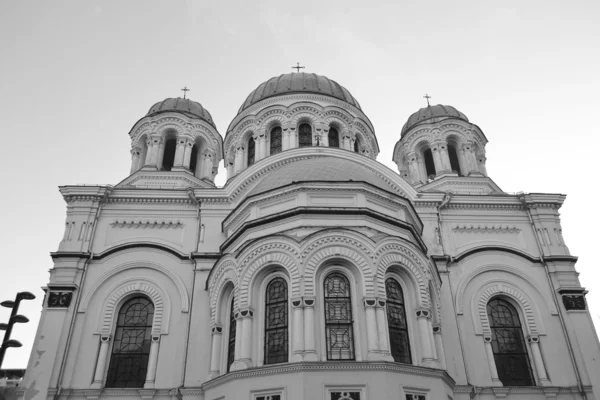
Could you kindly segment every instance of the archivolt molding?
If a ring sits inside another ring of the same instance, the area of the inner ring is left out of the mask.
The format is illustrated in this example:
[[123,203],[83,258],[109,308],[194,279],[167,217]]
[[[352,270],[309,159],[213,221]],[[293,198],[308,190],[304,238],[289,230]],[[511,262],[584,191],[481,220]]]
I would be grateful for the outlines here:
[[281,114],[273,114],[261,121],[259,127],[260,130],[264,130],[267,138],[270,139],[270,131],[277,126],[283,127],[286,121],[285,115]]
[[[218,311],[217,309],[225,287],[230,281],[234,287],[234,291],[238,291],[238,277],[236,271],[236,263],[232,260],[227,260],[216,267],[218,272],[212,277],[208,287],[209,291],[210,304],[211,320],[213,324],[217,322]],[[239,303],[238,296],[234,296],[234,309]]]
[[323,236],[314,238],[303,247],[302,256],[303,263],[305,264],[304,275],[305,280],[304,285],[304,290],[306,295],[314,295],[315,291],[316,269],[325,262],[332,259],[342,259],[350,262],[356,266],[361,272],[364,285],[365,296],[375,296],[373,275],[372,268],[373,252],[371,248],[364,243],[366,239],[360,238],[347,232],[330,232]]
[[501,280],[492,280],[483,286],[472,298],[472,305],[473,321],[476,334],[482,335],[485,337],[491,337],[491,331],[490,324],[487,312],[487,304],[494,296],[503,296],[508,297],[515,301],[521,309],[524,321],[523,321],[528,333],[531,335],[545,334],[540,319],[535,317],[540,313],[532,308],[534,304],[521,288],[507,281]]
[[114,319],[119,311],[117,308],[124,298],[133,294],[145,294],[150,298],[154,306],[154,317],[152,327],[152,335],[168,334],[170,304],[168,296],[163,293],[157,283],[148,279],[141,277],[135,277],[122,282],[113,288],[103,304],[103,313],[99,333],[102,335],[110,335],[114,324]]
[[136,261],[134,262],[126,263],[111,269],[102,275],[94,282],[87,294],[83,299],[80,305],[78,312],[86,312],[90,301],[101,285],[102,285],[109,279],[114,276],[119,274],[124,271],[135,268],[152,269],[157,271],[165,275],[174,283],[178,290],[181,302],[181,312],[189,312],[189,299],[186,286],[181,278],[173,273],[168,269],[156,263],[145,261]]
[[269,265],[278,265],[284,267],[289,274],[291,283],[291,293],[292,297],[300,296],[300,274],[295,260],[287,254],[280,252],[274,251],[263,255],[257,259],[253,260],[248,268],[241,274],[240,285],[240,306],[243,307],[250,306],[249,301],[249,292],[251,294],[253,281],[257,272],[263,267]]
[[491,271],[506,272],[516,276],[520,278],[537,291],[541,298],[543,298],[546,304],[547,304],[552,315],[558,315],[557,311],[553,301],[549,299],[535,282],[534,278],[517,268],[512,266],[500,264],[494,264],[488,265],[476,269],[462,279],[457,287],[455,296],[456,302],[457,314],[460,315],[464,313],[464,294],[468,284],[477,276]]
[[292,115],[291,120],[292,125],[297,125],[304,122],[309,122],[312,126],[313,130],[315,130],[317,126],[317,123],[321,120],[321,116],[318,110],[312,107],[306,106],[302,106],[300,107],[296,107],[290,111]]

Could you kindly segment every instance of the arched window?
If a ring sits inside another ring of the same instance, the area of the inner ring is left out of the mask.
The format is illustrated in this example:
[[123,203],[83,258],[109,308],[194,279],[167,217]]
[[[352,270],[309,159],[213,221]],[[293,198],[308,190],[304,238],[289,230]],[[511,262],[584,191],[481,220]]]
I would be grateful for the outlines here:
[[143,388],[146,378],[151,340],[151,334],[154,312],[154,307],[151,301],[144,297],[136,297],[127,301],[121,308],[118,315],[116,328],[114,336],[114,341],[106,385],[106,387],[117,388]]
[[275,127],[271,130],[270,137],[270,155],[273,155],[278,153],[282,151],[282,128],[278,126],[279,127]]
[[434,177],[436,173],[435,166],[431,149],[427,148],[423,153],[427,177],[428,178],[430,178],[432,174]]
[[358,137],[355,137],[354,146],[354,152],[359,153],[360,149],[360,142]]
[[402,289],[399,283],[394,278],[388,278],[386,281],[387,314],[390,342],[390,348],[392,356],[396,362],[411,364],[411,357],[405,306]]
[[327,358],[329,360],[355,360],[354,347],[352,310],[350,286],[347,277],[342,274],[337,272],[333,272],[326,277],[324,283],[324,297],[325,323]]
[[284,362],[288,362],[288,295],[287,282],[282,278],[279,277],[272,280],[268,285],[266,289],[265,314],[264,353],[264,365]]
[[298,130],[299,132],[299,147],[305,147],[312,146],[312,129],[310,125],[305,123],[300,125]]
[[248,140],[247,151],[247,166],[250,166],[254,164],[255,160],[255,143],[254,139],[251,135]]
[[164,147],[164,151],[162,159],[162,170],[171,171],[174,164],[176,149],[177,145],[177,141],[175,137],[169,137],[166,141]]
[[492,336],[492,348],[495,362],[499,378],[504,386],[533,386],[534,384],[532,372],[523,335],[521,324],[517,311],[512,304],[502,299],[497,298],[491,300],[487,306],[487,310]]
[[190,159],[190,165],[189,167],[190,171],[194,174],[196,173],[196,169],[198,165],[198,145],[194,144],[192,148]]
[[229,372],[232,365],[235,359],[235,351],[236,329],[236,321],[234,313],[234,298],[232,298],[230,309],[229,333],[228,338],[227,366],[227,372]]
[[454,145],[450,144],[448,144],[448,152],[451,168],[452,171],[456,171],[460,177],[461,176],[462,176],[460,168],[460,165],[457,151]]
[[328,135],[328,139],[329,147],[332,147],[339,148],[339,134],[337,129],[331,126]]

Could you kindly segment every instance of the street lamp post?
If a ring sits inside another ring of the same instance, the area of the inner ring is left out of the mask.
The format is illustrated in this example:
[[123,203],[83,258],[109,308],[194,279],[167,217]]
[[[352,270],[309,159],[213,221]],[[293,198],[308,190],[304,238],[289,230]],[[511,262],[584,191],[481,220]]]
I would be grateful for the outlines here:
[[19,341],[10,339],[14,323],[25,323],[29,321],[27,317],[17,314],[21,300],[34,300],[36,296],[29,292],[18,292],[14,301],[9,300],[1,302],[0,305],[12,309],[8,324],[0,323],[0,330],[5,330],[4,338],[0,347],[0,368],[1,368],[6,350],[8,347],[21,347],[22,345]]

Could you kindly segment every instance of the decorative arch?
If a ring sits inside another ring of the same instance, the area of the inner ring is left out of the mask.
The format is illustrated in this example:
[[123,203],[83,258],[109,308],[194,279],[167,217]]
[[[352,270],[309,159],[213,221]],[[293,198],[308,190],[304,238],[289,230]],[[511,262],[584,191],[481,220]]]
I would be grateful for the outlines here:
[[157,283],[148,279],[142,278],[132,278],[122,282],[112,288],[103,305],[102,309],[103,313],[99,330],[100,335],[106,336],[111,334],[114,323],[114,319],[118,312],[122,302],[127,298],[134,294],[143,294],[150,298],[154,306],[154,316],[151,333],[154,335],[168,334],[170,302],[168,297],[162,291]]
[[475,327],[475,333],[483,335],[485,337],[491,337],[491,332],[489,318],[487,312],[487,304],[492,299],[499,296],[510,299],[515,303],[522,313],[523,317],[523,324],[526,328],[529,334],[534,336],[544,332],[540,321],[537,317],[538,312],[534,312],[533,303],[522,289],[506,281],[499,281],[495,280],[487,284],[474,295],[472,303],[473,320]]
[[307,123],[311,125],[314,130],[318,122],[320,122],[320,117],[319,112],[316,108],[303,106],[305,107],[298,107],[289,111],[293,114],[291,120],[293,126],[299,125],[303,123]]
[[258,271],[263,267],[267,265],[279,265],[285,268],[289,273],[291,284],[291,291],[292,297],[299,296],[300,294],[300,274],[295,261],[293,258],[286,254],[281,252],[272,252],[263,255],[259,258],[252,261],[249,267],[248,266],[241,275],[240,284],[240,304],[242,307],[249,306],[249,300],[252,290],[252,284]]
[[419,306],[429,308],[431,308],[428,285],[429,280],[417,266],[406,256],[398,252],[389,252],[379,258],[379,262],[377,264],[377,272],[376,272],[378,292],[380,297],[385,297],[385,276],[389,268],[396,265],[401,267],[408,272],[417,290],[418,294]]
[[456,295],[455,299],[456,303],[456,311],[458,315],[462,315],[464,312],[464,295],[467,285],[477,276],[490,271],[507,272],[520,278],[537,291],[541,298],[543,298],[546,304],[547,304],[552,315],[559,315],[554,305],[554,302],[544,294],[533,278],[524,272],[517,268],[509,265],[499,264],[491,264],[476,269],[462,279],[456,289]]
[[374,296],[374,281],[370,263],[368,260],[371,258],[365,245],[358,240],[350,237],[346,236],[327,236],[314,240],[305,250],[302,255],[305,260],[305,276],[304,289],[306,295],[315,295],[315,289],[316,271],[318,267],[331,260],[339,259],[347,261],[355,265],[361,273],[363,284],[364,296]]
[[266,131],[264,132],[270,133],[271,129],[275,127],[279,126],[283,127],[287,120],[283,114],[272,114],[267,117],[259,124],[258,129],[262,129]]
[[177,136],[182,135],[185,131],[184,127],[180,124],[173,122],[164,122],[166,123],[159,124],[157,127],[157,133],[160,134],[163,139],[172,131],[174,131],[176,135]]
[[174,283],[178,290],[181,301],[181,312],[187,313],[189,310],[189,299],[186,286],[180,277],[161,265],[152,262],[144,261],[135,261],[120,265],[106,272],[97,279],[91,287],[87,294],[83,299],[80,305],[78,312],[86,312],[90,301],[101,286],[110,278],[128,269],[140,268],[153,269],[165,275]]
[[229,282],[233,283],[234,291],[238,286],[238,281],[236,263],[234,260],[225,260],[214,267],[215,274],[209,277],[208,287],[210,302],[211,321],[215,324],[218,314],[219,302],[222,296],[224,289]]

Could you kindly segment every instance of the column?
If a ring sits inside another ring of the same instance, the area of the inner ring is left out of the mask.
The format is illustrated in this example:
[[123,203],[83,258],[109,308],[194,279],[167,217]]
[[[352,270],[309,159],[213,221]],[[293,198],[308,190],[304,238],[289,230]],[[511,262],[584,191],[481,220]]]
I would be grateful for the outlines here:
[[363,303],[364,303],[366,320],[367,330],[368,358],[370,360],[378,360],[379,346],[379,341],[377,329],[378,329],[377,324],[375,307],[376,305],[376,298],[364,298]]
[[314,320],[314,311],[315,297],[303,297],[304,313],[304,361],[318,361],[315,345]]
[[293,333],[293,340],[292,353],[291,362],[297,362],[302,361],[303,357],[302,354],[304,351],[304,314],[302,298],[298,297],[291,300],[293,312],[293,325],[291,330]]
[[324,124],[322,131],[321,142],[321,146],[325,147],[329,147],[329,126],[325,125]]
[[255,140],[256,144],[255,149],[255,162],[257,162],[265,158],[266,152],[266,138],[264,133],[263,133],[256,135]]
[[211,152],[207,151],[204,154],[202,162],[203,162],[202,173],[202,178],[207,178],[211,180],[213,179],[212,171],[213,165],[212,156]]
[[249,308],[240,311],[242,318],[242,330],[241,357],[239,361],[241,361],[240,365],[238,369],[243,369],[248,368],[252,366],[251,353],[252,325],[253,315],[253,311]]
[[230,368],[230,371],[234,371],[238,369],[244,369],[239,367],[240,361],[242,357],[242,348],[243,326],[243,318],[239,310],[235,310],[234,313],[234,317],[236,321],[236,326],[235,345],[234,354],[235,352],[234,360]]
[[229,180],[234,174],[234,165],[235,157],[232,161],[232,159],[227,159],[225,163],[227,172],[227,180]]
[[236,149],[235,156],[235,164],[234,173],[236,174],[240,172],[243,168],[244,158],[244,151],[243,147],[239,147]]
[[384,361],[394,361],[390,353],[388,336],[386,318],[387,318],[386,313],[385,307],[386,303],[386,299],[377,299],[377,304],[375,309],[376,315],[378,336],[379,342],[379,349],[381,354]]
[[221,351],[222,336],[223,330],[222,326],[216,323],[211,329],[211,349],[210,368],[209,375],[207,380],[209,380],[219,375],[220,375],[220,369],[221,359],[220,355]]
[[451,166],[446,142],[439,142],[438,145],[439,153],[442,167],[441,172],[447,172],[445,173],[451,172],[452,169]]
[[144,388],[154,388],[155,379],[156,375],[156,371],[158,360],[158,356],[160,337],[159,335],[153,336],[152,335],[152,339],[149,354],[148,367],[147,369],[146,380]]
[[187,168],[188,170],[190,167],[190,163],[192,150],[194,145],[194,141],[192,139],[188,138],[185,141],[184,147],[183,162],[183,167]]
[[436,173],[436,175],[438,175],[444,170],[441,157],[440,151],[440,147],[438,143],[434,143],[431,147],[432,154],[434,162]]
[[282,151],[288,150],[290,147],[289,140],[290,135],[290,131],[289,127],[283,127],[282,130]]
[[426,169],[424,158],[422,154],[418,154],[416,158],[417,158],[418,170],[419,168],[421,178],[420,181],[424,184],[428,182],[427,170]]
[[433,333],[433,327],[431,318],[432,316],[431,313],[427,319],[428,328],[428,332],[430,341],[432,356],[433,360],[437,360],[437,350],[435,344]]
[[297,148],[298,146],[297,136],[296,127],[294,126],[290,126],[289,131],[290,129],[289,140],[289,149]]
[[465,175],[470,175],[473,173],[478,173],[477,163],[475,157],[473,150],[472,143],[468,143],[463,145],[463,149],[462,150],[464,157],[465,163],[466,161],[467,170]]
[[164,154],[165,140],[161,137],[159,145],[158,144],[157,157],[156,166],[158,170],[162,169]]
[[488,361],[488,365],[490,372],[492,380],[492,386],[504,386],[499,379],[491,343],[492,339],[491,337],[484,337],[484,342],[485,350],[487,357]]
[[409,169],[410,176],[410,180],[411,184],[414,184],[422,182],[421,181],[417,156],[414,152],[412,152],[407,155],[407,161]]
[[419,327],[421,348],[422,352],[422,366],[432,366],[433,362],[433,358],[432,347],[430,339],[430,326],[428,322],[429,310],[421,308],[419,308],[416,312]]
[[552,385],[548,378],[539,346],[539,336],[535,335],[529,335],[528,340],[532,353],[532,358],[533,358],[540,384],[543,386],[547,386]]
[[485,155],[481,154],[476,156],[480,173],[487,177],[488,175],[486,167],[486,163],[487,159]]
[[139,147],[136,147],[131,150],[132,158],[132,162],[131,167],[130,174],[132,174],[138,170],[138,166],[140,157],[140,151]]
[[110,340],[110,336],[100,336],[100,348],[93,382],[91,388],[102,388],[104,385],[104,376],[106,369],[106,363],[108,359],[109,348]]
[[150,156],[150,160],[148,164],[153,166],[159,168],[158,160],[159,158],[159,149],[163,141],[161,136],[157,135],[152,135],[151,137],[152,145],[152,149],[151,153],[149,148]]
[[433,325],[433,333],[435,348],[436,348],[437,358],[441,368],[446,370],[446,363],[441,332],[441,326],[438,324]]
[[183,166],[184,152],[185,151],[186,139],[181,137],[177,139],[176,151],[174,161],[173,167],[179,167]]
[[150,165],[152,157],[152,148],[154,143],[151,137],[146,140],[147,149],[146,152],[146,157],[144,161],[144,166],[149,165]]

